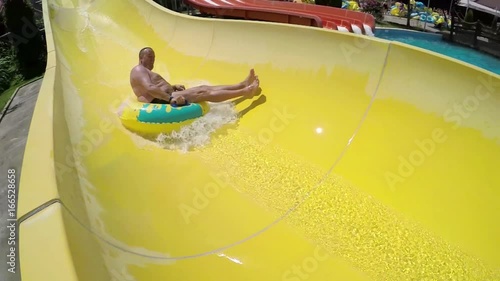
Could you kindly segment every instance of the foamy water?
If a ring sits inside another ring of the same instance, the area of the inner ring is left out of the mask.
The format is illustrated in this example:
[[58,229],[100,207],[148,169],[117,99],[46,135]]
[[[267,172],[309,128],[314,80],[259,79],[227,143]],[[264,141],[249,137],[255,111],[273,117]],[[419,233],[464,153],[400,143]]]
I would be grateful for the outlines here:
[[202,147],[206,145],[210,142],[211,135],[218,129],[227,124],[234,124],[239,116],[232,102],[225,102],[223,103],[209,103],[210,109],[208,113],[192,122],[191,124],[182,127],[180,131],[176,131],[166,134],[160,134],[156,139],[157,144],[164,148],[174,150],[178,150],[182,152],[186,152],[192,149]]

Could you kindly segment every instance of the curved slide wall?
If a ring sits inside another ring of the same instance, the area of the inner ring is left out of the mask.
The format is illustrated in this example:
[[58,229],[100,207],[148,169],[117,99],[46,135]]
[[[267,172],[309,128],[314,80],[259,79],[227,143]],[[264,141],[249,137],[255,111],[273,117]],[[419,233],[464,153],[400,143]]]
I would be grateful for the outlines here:
[[[20,219],[20,256],[22,280],[452,280],[498,280],[500,275],[499,233],[500,137],[500,77],[403,44],[313,28],[268,23],[201,19],[169,12],[150,1],[132,0],[85,1],[52,0],[44,3],[49,60],[31,126],[22,170],[18,211]],[[157,57],[155,70],[171,81],[190,87],[201,84],[225,84],[240,81],[253,66],[261,79],[262,95],[236,104],[213,105],[212,111],[181,134],[164,136],[157,141],[146,140],[123,129],[116,115],[121,103],[132,95],[128,80],[130,68],[136,64],[139,49],[147,45],[155,48]]]

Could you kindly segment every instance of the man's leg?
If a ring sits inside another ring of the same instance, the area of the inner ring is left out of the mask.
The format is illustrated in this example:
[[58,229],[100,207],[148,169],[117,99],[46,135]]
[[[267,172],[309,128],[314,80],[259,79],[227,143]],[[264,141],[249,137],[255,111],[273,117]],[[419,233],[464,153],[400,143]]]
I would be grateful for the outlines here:
[[238,90],[250,86],[257,77],[256,75],[255,77],[255,72],[252,67],[252,69],[250,69],[250,72],[245,80],[244,80],[237,84],[231,85],[210,86],[207,86],[211,88],[210,90],[214,91],[229,90]]
[[200,86],[200,88],[204,87],[208,87],[208,90],[211,91],[231,90],[237,90],[242,89],[251,85],[257,78],[255,75],[254,69],[251,69],[249,74],[246,78],[246,79],[239,83],[231,85],[227,85],[207,86]]
[[205,86],[208,87],[210,91],[230,90],[238,90],[243,88],[247,86],[241,83],[237,83],[239,84],[228,85],[224,85],[210,86]]
[[246,87],[238,89],[233,90],[229,90],[225,89],[214,90],[210,88],[202,88],[202,90],[196,90],[193,88],[183,91],[179,91],[172,93],[173,97],[182,96],[190,103],[197,103],[205,101],[212,102],[220,102],[239,97],[244,96],[248,98],[253,97],[257,91],[259,87],[259,79],[254,80],[252,84]]

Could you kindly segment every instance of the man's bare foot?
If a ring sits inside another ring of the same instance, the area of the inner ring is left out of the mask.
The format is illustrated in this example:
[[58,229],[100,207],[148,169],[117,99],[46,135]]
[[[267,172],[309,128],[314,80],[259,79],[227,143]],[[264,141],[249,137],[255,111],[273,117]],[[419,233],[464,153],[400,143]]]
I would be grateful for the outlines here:
[[257,79],[255,79],[250,85],[245,88],[246,92],[243,97],[250,98],[254,97],[256,93],[257,93],[259,89],[259,85],[260,81]]
[[247,87],[251,85],[257,78],[257,75],[256,77],[254,69],[251,69],[249,74],[246,79],[242,82],[242,85],[244,85],[244,87]]

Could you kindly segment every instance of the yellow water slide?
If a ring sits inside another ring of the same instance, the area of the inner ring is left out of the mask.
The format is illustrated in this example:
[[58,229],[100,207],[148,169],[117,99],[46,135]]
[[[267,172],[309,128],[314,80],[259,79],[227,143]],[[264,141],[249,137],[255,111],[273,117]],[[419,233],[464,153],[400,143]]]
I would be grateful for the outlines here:
[[[405,44],[322,29],[270,23],[197,18],[168,11],[150,0],[48,0],[43,2],[48,46],[48,65],[31,124],[21,176],[18,212],[20,224],[20,268],[23,281],[51,281],[254,280],[258,281],[341,280],[500,280],[500,76]],[[240,82],[252,67],[260,77],[262,92],[252,99],[212,104],[209,113],[179,131],[148,139],[124,129],[118,117],[121,103],[133,96],[129,83],[129,71],[138,61],[138,51],[145,46],[152,46],[157,54],[155,70],[170,81],[190,87],[205,84],[214,85]]]

